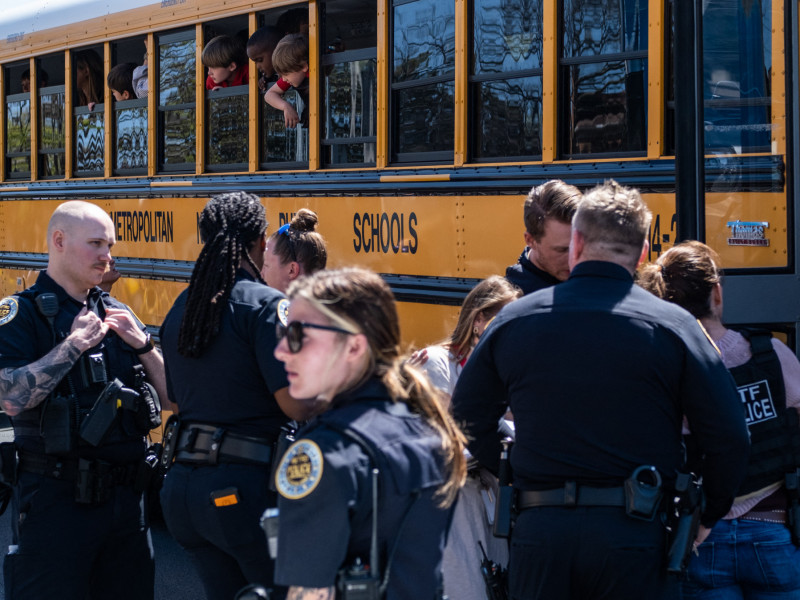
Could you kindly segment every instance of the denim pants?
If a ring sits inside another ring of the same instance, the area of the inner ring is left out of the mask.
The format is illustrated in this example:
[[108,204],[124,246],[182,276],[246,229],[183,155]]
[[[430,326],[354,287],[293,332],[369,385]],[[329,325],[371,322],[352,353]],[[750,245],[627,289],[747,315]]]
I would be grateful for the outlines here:
[[688,567],[688,581],[682,583],[681,593],[683,599],[722,600],[744,599],[749,600],[800,599],[800,549],[792,544],[788,528],[784,524],[735,519],[718,521],[708,538],[698,548],[699,556],[693,556]]

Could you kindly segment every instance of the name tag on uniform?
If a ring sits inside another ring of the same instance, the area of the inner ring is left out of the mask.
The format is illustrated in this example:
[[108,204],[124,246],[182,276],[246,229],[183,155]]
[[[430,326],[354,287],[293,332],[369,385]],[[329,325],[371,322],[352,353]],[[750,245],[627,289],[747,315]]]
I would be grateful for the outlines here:
[[746,422],[748,426],[764,422],[777,417],[777,413],[773,401],[767,379],[745,385],[737,388],[744,407]]

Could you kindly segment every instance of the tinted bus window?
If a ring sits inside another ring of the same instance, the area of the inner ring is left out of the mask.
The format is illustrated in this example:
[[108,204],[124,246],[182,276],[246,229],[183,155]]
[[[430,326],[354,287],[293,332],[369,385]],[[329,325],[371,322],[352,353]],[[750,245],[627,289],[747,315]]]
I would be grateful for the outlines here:
[[705,147],[716,151],[741,153],[770,151],[771,137],[771,99],[769,78],[772,70],[771,41],[771,0],[755,0],[748,2],[737,0],[710,0],[703,3],[703,85],[705,136]]
[[584,154],[644,152],[646,144],[647,23],[647,3],[639,0],[563,0],[563,32],[561,41],[560,76],[561,103],[562,109],[560,122],[562,154],[569,156]]
[[323,55],[321,59],[323,75],[321,116],[323,120],[322,134],[323,162],[327,165],[362,164],[374,164],[376,148],[377,104],[376,95],[376,36],[377,26],[375,5],[357,0],[332,1],[321,4]]
[[65,123],[66,115],[65,110],[64,57],[63,53],[37,59],[36,68],[38,91],[39,149],[38,147],[39,164],[38,176],[44,178],[64,177],[66,171],[65,150]]
[[102,47],[95,47],[74,52],[72,56],[74,100],[74,145],[75,175],[80,176],[102,176],[104,165],[105,131],[103,97],[104,99],[105,76],[103,70]]
[[147,53],[146,39],[142,36],[114,42],[111,46],[113,71],[119,65],[126,67],[125,71],[112,79],[119,89],[109,86],[124,98],[119,100],[113,99],[113,172],[117,175],[139,175],[147,173],[148,112],[147,101],[147,84],[142,88],[141,78],[147,79]]
[[453,160],[454,134],[454,87],[455,27],[454,3],[443,0],[395,0],[393,4],[392,23],[392,39],[393,47],[391,85],[392,156],[395,161]]
[[536,157],[541,155],[542,81],[542,0],[476,0],[473,6],[472,59],[469,78],[470,86],[470,104],[472,129],[471,150],[472,157],[477,160],[486,159]]
[[195,92],[196,64],[195,35],[193,30],[185,32],[160,36],[158,40],[158,98],[159,165],[161,171],[193,171],[195,167],[196,151]]
[[30,155],[31,147],[30,114],[31,116],[30,93],[20,93],[6,96],[6,148],[7,174],[9,178],[29,178],[31,171]]

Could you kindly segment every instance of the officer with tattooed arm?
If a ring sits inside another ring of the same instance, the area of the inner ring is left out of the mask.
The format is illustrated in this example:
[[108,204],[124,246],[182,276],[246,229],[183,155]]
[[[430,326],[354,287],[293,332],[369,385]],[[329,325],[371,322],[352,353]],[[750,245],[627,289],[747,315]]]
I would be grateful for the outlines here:
[[[0,301],[0,405],[12,419],[18,461],[13,465],[13,452],[4,452],[4,477],[14,480],[13,542],[3,564],[6,597],[10,600],[34,598],[90,599],[107,598],[140,600],[154,597],[154,569],[152,545],[144,511],[143,492],[134,485],[145,454],[145,434],[160,421],[157,396],[166,399],[163,361],[142,324],[128,308],[97,287],[109,267],[115,234],[111,218],[99,207],[79,200],[61,204],[53,213],[47,231],[48,265],[31,288]],[[117,409],[102,423],[94,416],[99,399],[111,397]]]

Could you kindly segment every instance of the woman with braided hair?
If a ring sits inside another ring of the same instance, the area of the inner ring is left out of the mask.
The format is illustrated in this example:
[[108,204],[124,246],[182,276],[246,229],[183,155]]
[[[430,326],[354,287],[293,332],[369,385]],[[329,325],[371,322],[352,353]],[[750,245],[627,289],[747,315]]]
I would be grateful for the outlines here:
[[[267,225],[264,208],[257,197],[239,191],[212,197],[200,216],[200,232],[204,246],[197,260],[187,289],[179,296],[163,323],[161,334],[169,389],[181,415],[174,460],[161,493],[164,516],[171,533],[189,554],[198,571],[209,600],[233,598],[238,590],[251,582],[271,587],[274,568],[258,521],[265,507],[276,507],[277,499],[269,484],[274,445],[289,417],[306,418],[288,395],[286,372],[271,353],[277,344],[275,331],[287,304],[283,294],[265,285],[261,277]],[[272,597],[281,598],[280,589]]]
[[302,275],[308,275],[325,268],[327,261],[327,253],[326,244],[321,234],[315,231],[319,220],[315,212],[302,207],[294,216],[290,222],[280,227],[267,241],[262,274],[268,285],[285,293],[290,283]]

